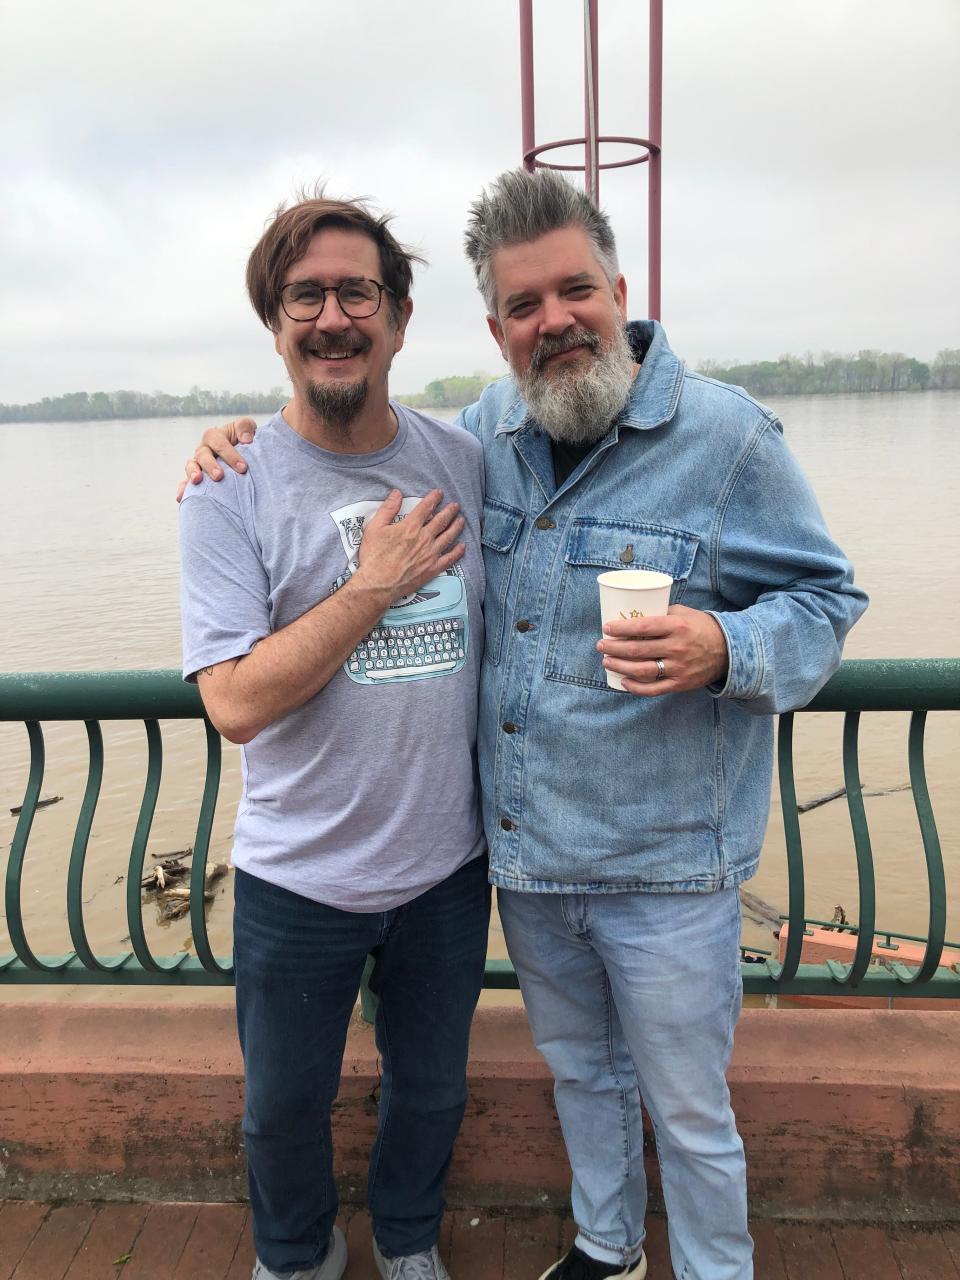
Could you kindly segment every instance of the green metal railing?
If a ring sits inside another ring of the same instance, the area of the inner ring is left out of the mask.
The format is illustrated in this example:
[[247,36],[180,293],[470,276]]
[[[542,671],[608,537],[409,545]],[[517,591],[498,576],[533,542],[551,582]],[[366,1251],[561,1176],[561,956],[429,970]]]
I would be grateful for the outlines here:
[[[960,997],[960,965],[941,967],[947,919],[947,895],[942,853],[926,779],[924,741],[927,712],[960,709],[960,659],[847,661],[805,710],[844,713],[842,752],[845,791],[856,853],[859,899],[857,945],[850,965],[829,959],[824,965],[800,964],[806,926],[803,854],[793,766],[794,712],[779,718],[777,754],[787,858],[789,903],[787,947],[783,962],[771,960],[745,968],[744,989],[749,993],[827,995]],[[859,726],[862,712],[894,711],[911,713],[907,753],[911,787],[925,859],[929,907],[925,955],[919,967],[912,969],[894,960],[872,961],[874,938],[891,936],[875,927],[876,885],[872,847],[864,803],[859,766]]]
[[[0,674],[0,721],[24,721],[30,745],[30,768],[24,797],[8,858],[5,882],[5,913],[13,954],[0,957],[0,982],[32,983],[232,985],[232,960],[215,957],[209,944],[204,897],[207,856],[220,780],[222,739],[206,719],[196,688],[184,684],[176,671],[121,671],[117,672]],[[145,856],[161,782],[163,751],[159,719],[202,719],[206,734],[206,774],[194,841],[190,888],[190,924],[196,955],[183,952],[167,957],[155,957],[148,944],[143,923],[141,888]],[[84,721],[90,750],[87,781],[70,853],[66,891],[67,919],[73,950],[61,956],[39,956],[30,948],[23,922],[22,881],[29,836],[38,805],[45,767],[45,748],[41,721],[80,721]],[[104,753],[100,721],[143,720],[147,745],[147,765],[144,789],[126,872],[126,914],[131,950],[118,956],[97,956],[89,944],[83,914],[82,881],[88,843],[103,776]]]
[[[184,685],[176,671],[123,671],[119,672],[0,675],[0,721],[23,721],[30,746],[30,767],[22,808],[6,864],[5,913],[13,954],[0,955],[0,982],[225,985],[233,982],[232,960],[213,955],[208,936],[204,896],[207,857],[220,779],[221,739],[206,719],[195,687]],[[942,853],[927,784],[924,757],[924,735],[927,712],[960,709],[960,659],[847,661],[804,711],[842,712],[844,781],[856,855],[859,889],[859,921],[845,927],[858,935],[852,963],[800,964],[806,919],[803,852],[793,766],[793,728],[796,712],[779,717],[778,763],[788,871],[789,933],[783,962],[761,956],[743,964],[744,991],[757,994],[960,997],[960,965],[941,966],[947,920],[947,895]],[[911,713],[907,752],[911,785],[926,865],[930,913],[924,958],[914,970],[895,960],[872,961],[873,937],[899,938],[875,927],[876,888],[873,855],[860,778],[859,727],[862,712],[899,711]],[[143,922],[141,890],[144,862],[160,785],[163,755],[160,719],[198,719],[204,722],[207,748],[206,777],[197,821],[190,884],[190,920],[195,954],[155,955],[148,944]],[[40,797],[45,758],[42,721],[84,721],[90,752],[87,783],[71,846],[66,889],[66,907],[72,950],[60,956],[38,955],[31,949],[23,920],[22,881],[29,837]],[[83,917],[82,884],[87,847],[103,774],[104,752],[100,721],[143,721],[147,747],[146,779],[126,872],[126,916],[131,949],[122,955],[98,956],[90,945]],[[514,988],[518,982],[509,961],[487,960],[485,987]]]

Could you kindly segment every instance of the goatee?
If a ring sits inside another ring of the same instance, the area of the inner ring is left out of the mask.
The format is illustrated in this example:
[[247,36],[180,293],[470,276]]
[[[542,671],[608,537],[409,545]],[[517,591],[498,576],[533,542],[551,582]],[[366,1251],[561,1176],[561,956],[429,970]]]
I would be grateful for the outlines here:
[[307,397],[312,410],[323,424],[335,429],[345,438],[350,438],[350,427],[365,405],[369,390],[369,381],[365,377],[358,381],[345,384],[309,382],[307,386]]
[[[605,344],[594,331],[576,327],[560,335],[542,337],[531,355],[529,366],[523,372],[513,369],[517,384],[532,414],[551,438],[561,443],[576,445],[592,444],[603,438],[626,405],[636,373],[634,358],[623,327],[618,328],[613,338]],[[593,352],[585,371],[581,359],[544,374],[544,367],[549,357],[583,345]]]

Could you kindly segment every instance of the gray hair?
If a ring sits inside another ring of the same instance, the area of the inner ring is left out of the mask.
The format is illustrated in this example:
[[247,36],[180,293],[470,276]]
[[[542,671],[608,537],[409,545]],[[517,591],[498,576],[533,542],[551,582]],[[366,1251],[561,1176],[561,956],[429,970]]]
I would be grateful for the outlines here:
[[540,168],[531,173],[521,169],[507,171],[496,178],[470,207],[465,240],[465,251],[474,268],[479,289],[490,313],[496,315],[496,293],[491,265],[493,254],[502,247],[535,240],[552,231],[571,226],[581,227],[591,240],[597,260],[612,285],[619,273],[615,239],[607,215],[599,210],[586,195],[568,182],[556,171]]

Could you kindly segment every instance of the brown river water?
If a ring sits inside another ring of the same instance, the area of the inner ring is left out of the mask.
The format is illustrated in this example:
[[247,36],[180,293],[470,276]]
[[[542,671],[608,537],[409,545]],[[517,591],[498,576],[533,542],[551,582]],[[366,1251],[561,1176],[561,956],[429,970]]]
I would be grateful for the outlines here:
[[[177,668],[179,661],[177,513],[172,493],[184,459],[209,420],[199,418],[97,423],[0,424],[3,532],[0,542],[0,671]],[[792,446],[815,486],[831,530],[855,563],[858,580],[871,594],[872,605],[847,642],[848,658],[960,656],[960,608],[956,586],[960,544],[960,391],[915,394],[788,397],[776,402]],[[103,955],[125,951],[125,869],[142,792],[146,749],[142,723],[104,723],[105,774],[88,852],[83,895],[90,943]],[[37,813],[28,850],[23,897],[31,946],[44,955],[70,950],[65,911],[66,866],[86,778],[87,750],[83,725],[46,725],[47,767],[42,793],[63,795],[63,801]],[[910,792],[902,790],[866,799],[877,868],[877,926],[908,933],[925,934],[928,908],[922,849]],[[856,864],[846,805],[838,800],[802,816],[809,916],[827,919],[841,903],[852,920],[858,916]],[[148,854],[181,849],[193,842],[204,764],[203,731],[199,722],[167,722],[164,727],[164,775]],[[960,713],[936,713],[927,718],[928,777],[947,870],[950,908],[947,938],[960,941]],[[841,786],[840,715],[798,715],[795,749],[798,799],[811,799]],[[894,789],[907,781],[907,715],[870,714],[861,718],[861,770],[865,791]],[[0,869],[4,868],[16,821],[9,809],[22,800],[28,764],[26,731],[20,724],[0,724]],[[779,801],[775,798],[760,873],[747,887],[781,911],[788,906]],[[239,792],[239,750],[225,743],[224,774],[210,861],[229,861],[233,813]],[[145,905],[148,935],[157,955],[191,947],[189,920],[160,923],[153,904]],[[214,952],[229,955],[231,878],[221,880],[208,917]],[[229,993],[152,988],[139,999],[230,999]],[[770,933],[745,921],[744,943],[767,950],[777,946]],[[88,987],[82,999],[124,999],[116,988]],[[491,928],[491,956],[506,955],[497,920]],[[0,900],[0,955],[10,950]],[[67,992],[32,988],[30,998]]]

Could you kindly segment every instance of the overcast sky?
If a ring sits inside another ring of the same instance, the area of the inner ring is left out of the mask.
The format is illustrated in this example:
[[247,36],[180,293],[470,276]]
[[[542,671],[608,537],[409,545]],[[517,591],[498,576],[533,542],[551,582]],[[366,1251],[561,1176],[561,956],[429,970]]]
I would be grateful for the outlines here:
[[[332,195],[365,195],[396,214],[395,231],[430,259],[415,281],[415,315],[393,374],[394,392],[417,391],[434,376],[503,368],[460,247],[467,205],[486,181],[521,158],[517,0],[339,0],[153,0],[0,0],[0,402],[24,402],[72,390],[264,389],[285,383],[282,367],[243,293],[243,264],[272,209],[302,184],[326,177]],[[679,0],[665,0],[663,318],[675,349],[692,362],[876,347],[931,358],[942,347],[960,347],[960,0]],[[535,0],[538,143],[582,133],[582,5],[580,0]],[[600,123],[603,133],[646,134],[646,5],[640,0],[600,0]],[[646,166],[604,173],[600,199],[615,221],[632,316],[646,315]]]

